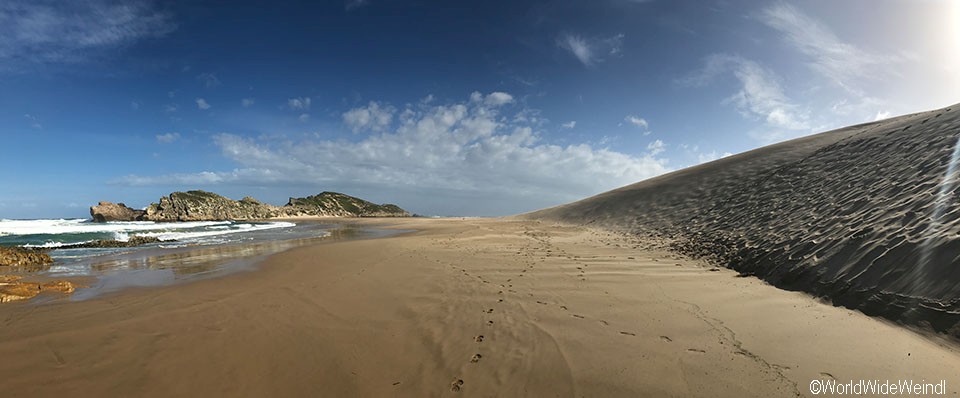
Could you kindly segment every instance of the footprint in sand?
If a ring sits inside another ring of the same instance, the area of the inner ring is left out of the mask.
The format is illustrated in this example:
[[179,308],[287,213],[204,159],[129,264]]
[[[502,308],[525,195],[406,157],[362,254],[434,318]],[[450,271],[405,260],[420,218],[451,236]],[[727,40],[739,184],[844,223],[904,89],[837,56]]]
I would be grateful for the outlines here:
[[484,337],[483,335],[479,335],[474,337],[475,341],[475,342],[479,343],[483,341]]
[[623,335],[636,336],[636,334],[631,332],[622,331],[618,332]]
[[494,323],[494,321],[490,320],[489,322],[488,320],[488,325],[493,325]]
[[836,378],[830,373],[824,372],[820,372],[820,374],[822,377],[826,377],[832,379],[832,380],[836,380]]
[[690,352],[702,354],[706,352],[705,350],[692,348],[688,348],[687,351]]
[[566,306],[562,305],[559,307],[563,310],[568,310],[568,308]]
[[673,341],[670,337],[666,336],[660,336],[660,339],[665,342],[671,342]]
[[491,307],[491,309],[489,309],[483,312],[490,314],[488,313],[492,313],[494,311]]
[[609,323],[608,322],[604,320],[600,320],[599,322],[604,326],[609,326]]
[[546,305],[547,303],[542,301],[538,301],[540,300],[536,301],[536,303],[543,305]]
[[450,387],[451,385],[451,391],[455,392],[459,392],[461,390],[462,386],[464,383],[464,381],[460,379],[455,379],[451,382]]
[[477,363],[482,357],[482,355],[480,354],[476,354],[471,358],[470,362],[473,363]]
[[586,318],[584,316],[577,314],[573,314],[572,316],[576,318],[582,319]]

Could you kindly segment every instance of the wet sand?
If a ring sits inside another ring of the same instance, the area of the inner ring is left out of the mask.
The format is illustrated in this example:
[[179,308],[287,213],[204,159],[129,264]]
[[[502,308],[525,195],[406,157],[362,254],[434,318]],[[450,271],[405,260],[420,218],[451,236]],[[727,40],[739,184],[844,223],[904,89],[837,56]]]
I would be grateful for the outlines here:
[[960,390],[960,352],[954,344],[849,310],[828,305],[801,293],[782,291],[763,282],[650,247],[650,242],[579,227],[503,219],[407,220],[361,220],[365,223],[387,223],[417,232],[380,239],[333,242],[297,248],[271,256],[256,271],[171,286],[123,290],[81,302],[17,303],[0,305],[0,390],[6,396],[630,396],[807,396],[812,379],[907,379],[935,381],[946,378],[947,396]]

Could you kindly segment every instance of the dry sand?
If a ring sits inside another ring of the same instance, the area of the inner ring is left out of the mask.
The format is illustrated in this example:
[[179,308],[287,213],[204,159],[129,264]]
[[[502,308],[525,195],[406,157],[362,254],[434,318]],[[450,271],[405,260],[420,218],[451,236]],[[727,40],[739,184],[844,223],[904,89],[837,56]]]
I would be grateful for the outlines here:
[[536,221],[411,219],[383,221],[418,232],[382,239],[326,243],[294,249],[270,257],[258,271],[167,287],[128,290],[83,302],[19,303],[0,305],[0,395],[6,397],[35,396],[537,396],[806,396],[812,378],[946,380],[948,396],[960,390],[960,355],[955,346],[855,312],[821,303],[804,294],[780,290],[754,278],[737,278],[734,271],[705,267],[702,263],[650,247],[652,242],[579,227],[561,226]]

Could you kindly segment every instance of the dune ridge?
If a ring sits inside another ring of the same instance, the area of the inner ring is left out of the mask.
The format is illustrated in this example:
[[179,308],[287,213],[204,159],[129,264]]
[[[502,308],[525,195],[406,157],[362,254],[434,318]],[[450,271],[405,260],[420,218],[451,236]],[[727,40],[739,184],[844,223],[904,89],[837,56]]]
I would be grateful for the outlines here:
[[864,313],[960,337],[960,210],[956,165],[959,161],[960,104],[953,106],[835,130],[776,144],[654,178],[571,203],[526,214],[524,218],[554,220],[658,237],[677,252],[708,259],[748,275],[755,275],[778,287],[807,292]]

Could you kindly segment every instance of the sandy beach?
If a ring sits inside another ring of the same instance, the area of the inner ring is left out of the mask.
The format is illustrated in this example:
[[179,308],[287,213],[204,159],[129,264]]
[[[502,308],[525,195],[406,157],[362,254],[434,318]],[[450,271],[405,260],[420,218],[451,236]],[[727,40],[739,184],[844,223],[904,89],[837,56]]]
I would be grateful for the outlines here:
[[360,221],[417,231],[388,238],[324,243],[294,249],[269,257],[256,271],[174,286],[126,290],[79,302],[17,303],[0,306],[0,390],[6,396],[542,396],[809,396],[811,380],[906,379],[930,382],[946,381],[947,396],[960,390],[960,352],[955,344],[768,284],[654,248],[656,242],[579,227],[510,219],[400,219]]

